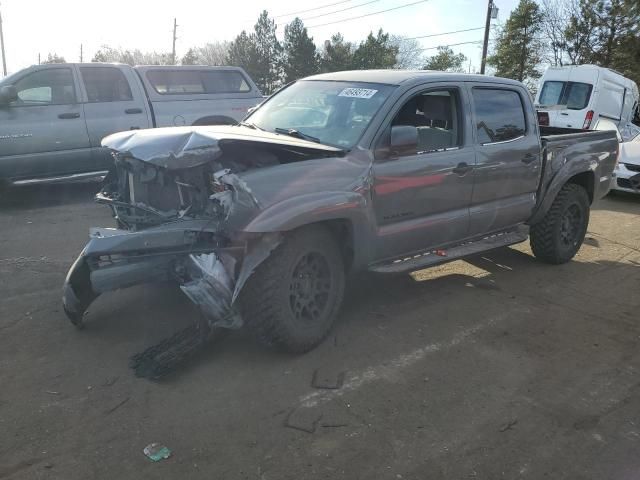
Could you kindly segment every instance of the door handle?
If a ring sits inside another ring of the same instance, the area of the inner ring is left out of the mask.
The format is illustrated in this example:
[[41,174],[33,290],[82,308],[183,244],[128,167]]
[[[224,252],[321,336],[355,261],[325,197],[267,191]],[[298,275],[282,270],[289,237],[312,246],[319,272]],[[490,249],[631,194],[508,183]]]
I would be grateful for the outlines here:
[[529,164],[533,162],[538,158],[537,155],[531,154],[532,153],[528,153],[524,155],[524,157],[520,160],[525,164]]
[[58,115],[58,118],[63,119],[73,119],[78,118],[80,117],[80,113],[76,112],[71,112],[67,113],[63,113]]
[[142,109],[140,108],[129,108],[125,110],[126,115],[127,114],[138,114],[142,113]]
[[566,116],[570,115],[569,114],[565,112],[561,112],[561,115]]
[[464,175],[473,169],[473,166],[469,165],[465,162],[461,162],[451,171],[456,174],[462,176]]

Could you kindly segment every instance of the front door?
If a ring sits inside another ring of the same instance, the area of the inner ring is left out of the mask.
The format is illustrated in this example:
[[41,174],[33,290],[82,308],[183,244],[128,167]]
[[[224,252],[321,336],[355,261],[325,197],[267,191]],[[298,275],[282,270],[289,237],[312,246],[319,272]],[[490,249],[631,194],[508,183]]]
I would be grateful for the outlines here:
[[382,141],[389,141],[391,128],[395,126],[416,127],[418,140],[415,150],[396,155],[392,152],[380,156],[374,164],[373,200],[377,223],[376,260],[381,261],[430,249],[465,239],[468,234],[469,210],[473,186],[473,170],[475,163],[475,152],[469,141],[469,116],[462,108],[466,103],[464,90],[444,86],[414,91],[401,102],[392,116]]
[[90,155],[89,143],[82,106],[78,101],[72,68],[61,66],[31,72],[17,79],[14,84],[18,94],[18,99],[7,106],[0,106],[0,177],[16,180],[22,178],[46,177],[87,171]]
[[487,85],[470,87],[475,126],[476,158],[477,162],[473,177],[475,182],[470,215],[470,232],[472,236],[503,230],[525,221],[529,218],[536,203],[536,193],[539,183],[541,167],[541,147],[536,125],[536,117],[533,108],[524,108],[531,101],[525,96],[529,94],[522,87]]

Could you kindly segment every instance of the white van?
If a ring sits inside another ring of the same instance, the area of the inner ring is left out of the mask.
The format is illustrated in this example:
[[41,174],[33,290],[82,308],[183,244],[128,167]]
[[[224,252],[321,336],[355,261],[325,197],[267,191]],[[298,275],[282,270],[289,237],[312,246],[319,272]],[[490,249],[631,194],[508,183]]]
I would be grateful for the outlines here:
[[581,65],[562,67],[549,67],[541,79],[535,103],[541,125],[546,124],[551,127],[592,129],[600,116],[609,118],[621,126],[637,121],[639,96],[638,87],[634,82],[613,70],[592,65]]

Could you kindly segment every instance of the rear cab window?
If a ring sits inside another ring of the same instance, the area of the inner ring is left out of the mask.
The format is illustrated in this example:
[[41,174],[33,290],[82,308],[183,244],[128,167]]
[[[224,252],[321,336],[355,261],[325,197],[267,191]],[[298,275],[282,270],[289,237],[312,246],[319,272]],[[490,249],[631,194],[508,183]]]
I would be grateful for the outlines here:
[[146,78],[156,92],[161,95],[184,94],[211,94],[234,93],[250,93],[251,87],[241,72],[234,70],[195,70],[151,70],[146,73]]
[[550,80],[544,82],[539,98],[538,103],[543,106],[566,105],[566,108],[572,110],[582,110],[588,106],[593,88],[593,85],[586,83],[576,82],[554,81]]
[[514,140],[524,136],[526,131],[526,123],[524,106],[520,95],[516,90],[495,88],[473,87],[472,94],[475,111],[475,118],[477,133],[477,142],[481,144],[487,144]]

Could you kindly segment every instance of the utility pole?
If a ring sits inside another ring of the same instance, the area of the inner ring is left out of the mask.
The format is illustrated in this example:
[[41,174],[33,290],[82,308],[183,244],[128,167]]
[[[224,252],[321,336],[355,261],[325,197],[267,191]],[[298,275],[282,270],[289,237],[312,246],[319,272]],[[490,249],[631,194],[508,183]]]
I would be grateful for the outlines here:
[[176,43],[177,35],[176,37],[177,27],[177,22],[176,18],[174,18],[174,22],[172,44],[172,64],[175,65],[176,63]]
[[80,44],[80,63],[83,63],[83,44]]
[[492,0],[488,0],[484,38],[482,56],[480,74],[485,74],[486,62],[488,47],[490,28],[491,19],[494,5]]
[[2,17],[0,12],[0,49],[2,57],[3,75],[3,76],[7,76],[6,58],[4,42],[2,23]]

